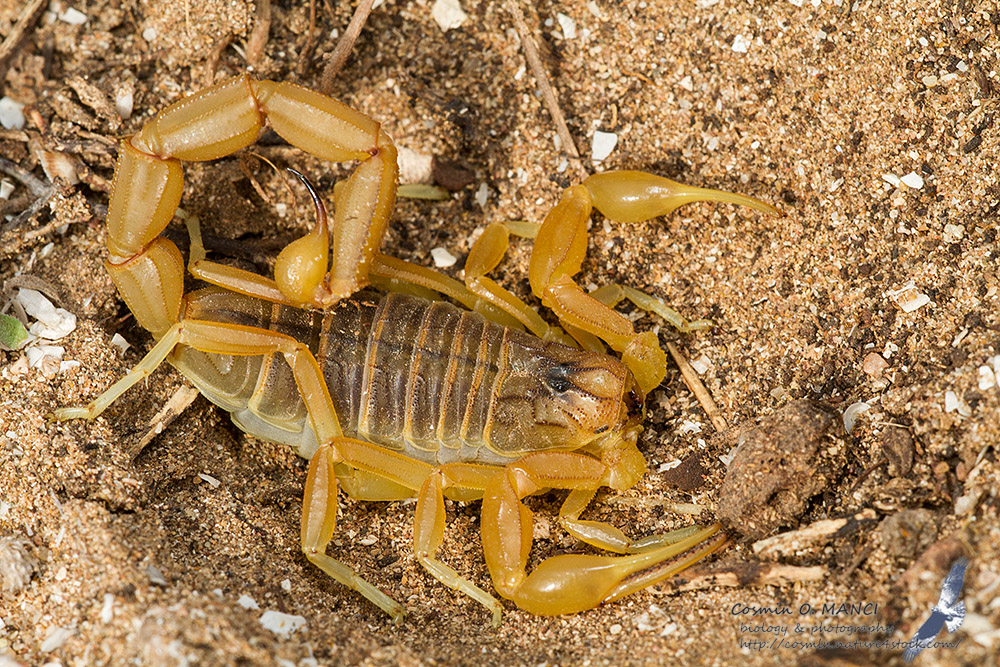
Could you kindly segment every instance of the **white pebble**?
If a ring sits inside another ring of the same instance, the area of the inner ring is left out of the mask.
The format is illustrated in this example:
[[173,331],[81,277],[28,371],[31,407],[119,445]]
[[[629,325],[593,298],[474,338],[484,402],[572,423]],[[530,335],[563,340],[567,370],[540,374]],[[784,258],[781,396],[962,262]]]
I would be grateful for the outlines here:
[[902,177],[900,180],[904,185],[914,189],[921,189],[924,184],[923,178],[913,170],[910,173]]
[[459,4],[458,0],[436,0],[431,11],[432,17],[442,30],[446,31],[457,28],[464,24],[468,19],[468,15],[464,12]]
[[260,622],[263,627],[285,638],[289,637],[294,632],[306,625],[306,619],[302,616],[287,614],[273,610],[269,610],[264,612],[260,618]]
[[71,7],[58,15],[58,19],[70,25],[81,25],[87,21],[87,15],[74,8]]
[[281,581],[280,584],[281,587],[284,591],[289,592],[291,591],[291,584],[290,580],[286,578]]
[[15,187],[13,183],[6,179],[2,179],[4,180],[0,180],[0,199],[6,200],[9,199],[11,193],[14,191]]
[[622,630],[622,625],[617,623],[610,626],[609,631],[610,634],[615,635],[620,634]]
[[896,174],[892,173],[883,174],[882,179],[886,182],[896,187],[900,186],[901,180]]
[[446,249],[442,247],[437,247],[430,250],[436,268],[445,268],[453,266],[458,259]]
[[488,185],[483,181],[478,188],[474,196],[475,201],[479,204],[480,207],[485,207],[487,201],[489,196],[490,191]]
[[115,101],[116,111],[123,120],[128,120],[131,116],[133,110],[134,98],[134,91],[132,87],[121,86],[115,92]]
[[691,367],[695,370],[698,375],[703,375],[712,366],[711,360],[703,353],[699,358],[691,361],[690,362]]
[[737,35],[734,39],[732,47],[732,50],[737,53],[747,53],[751,44],[752,39],[752,35],[749,37],[742,35]]
[[253,598],[247,595],[243,595],[237,600],[237,604],[245,609],[252,610],[259,610],[259,606]]
[[9,97],[5,96],[0,99],[0,124],[6,129],[23,129],[25,122],[25,118],[22,111],[24,104],[17,102]]
[[562,31],[563,38],[568,40],[576,38],[577,34],[575,21],[570,17],[562,13],[557,13],[556,17]]
[[376,535],[369,535],[359,540],[358,539],[358,543],[363,546],[371,546],[377,543],[378,539]]
[[158,34],[156,29],[153,27],[149,27],[143,30],[142,35],[143,39],[148,42],[152,42],[156,39]]
[[693,91],[693,81],[690,75],[684,77],[679,81],[678,81],[677,85],[685,90],[689,91]]
[[617,145],[618,139],[618,135],[614,133],[610,133],[597,130],[593,134],[592,153],[592,160],[596,162],[602,161],[608,157]]
[[933,75],[925,75],[921,80],[924,85],[928,87],[932,87],[938,84],[938,80],[937,76]]

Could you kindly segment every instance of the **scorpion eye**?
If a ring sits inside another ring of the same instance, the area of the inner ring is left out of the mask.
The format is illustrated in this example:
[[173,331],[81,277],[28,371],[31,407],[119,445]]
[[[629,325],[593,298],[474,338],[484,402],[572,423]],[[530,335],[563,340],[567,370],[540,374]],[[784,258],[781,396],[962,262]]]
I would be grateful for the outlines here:
[[548,369],[546,373],[545,381],[548,387],[553,391],[560,394],[567,392],[575,386],[566,378],[569,368],[564,365],[557,365]]

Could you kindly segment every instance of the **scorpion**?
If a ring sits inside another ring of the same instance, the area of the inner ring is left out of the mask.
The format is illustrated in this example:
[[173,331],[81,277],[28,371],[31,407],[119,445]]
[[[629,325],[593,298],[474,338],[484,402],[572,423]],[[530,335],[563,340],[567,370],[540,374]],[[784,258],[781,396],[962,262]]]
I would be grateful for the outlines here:
[[[707,321],[690,322],[648,295],[614,284],[587,294],[574,280],[586,253],[588,221],[594,208],[614,222],[637,222],[663,215],[692,200],[727,201],[774,213],[778,210],[751,197],[688,186],[638,170],[604,172],[568,188],[538,228],[529,263],[530,290],[562,323],[550,326],[533,308],[486,276],[505,256],[511,230],[493,222],[473,244],[465,266],[465,282],[379,252],[397,191],[396,147],[379,123],[338,101],[294,83],[257,80],[243,73],[175,102],[121,143],[108,206],[105,267],[135,319],[157,342],[128,374],[86,406],[57,409],[55,419],[95,418],[128,389],[167,360],[249,435],[290,446],[308,462],[301,521],[301,548],[308,561],[400,622],[404,607],[326,551],[335,529],[339,489],[358,500],[387,501],[416,498],[413,538],[414,558],[437,580],[484,605],[498,626],[503,608],[499,600],[437,558],[447,522],[444,499],[481,502],[481,542],[495,592],[531,614],[556,615],[583,611],[648,587],[708,556],[726,542],[718,524],[631,539],[611,524],[579,518],[600,488],[627,490],[643,476],[647,463],[637,447],[646,395],[664,379],[667,361],[654,332],[636,332],[631,322],[612,308],[625,298],[664,317],[683,332],[707,327]],[[184,294],[185,263],[178,247],[162,233],[177,213],[183,188],[182,162],[216,160],[252,145],[268,125],[288,143],[323,160],[359,163],[349,177],[335,187],[332,225],[321,200],[305,179],[316,210],[317,224],[278,253],[273,279],[207,259],[196,217],[186,218],[191,240],[187,270],[210,286]],[[527,573],[533,518],[523,499],[550,489],[568,490],[557,521],[574,538],[615,555],[566,554],[549,557]],[[605,343],[622,356],[606,354]]]

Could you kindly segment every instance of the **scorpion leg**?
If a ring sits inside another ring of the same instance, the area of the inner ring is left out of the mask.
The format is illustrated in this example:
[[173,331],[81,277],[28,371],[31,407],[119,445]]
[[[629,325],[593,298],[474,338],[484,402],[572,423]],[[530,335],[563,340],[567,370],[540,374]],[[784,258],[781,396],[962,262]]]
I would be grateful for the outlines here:
[[[507,467],[490,480],[484,493],[482,526],[484,553],[497,591],[504,597],[512,600],[521,608],[536,614],[553,615],[583,611],[646,587],[675,574],[715,551],[725,542],[717,524],[705,528],[678,542],[646,549],[639,541],[640,553],[626,556],[560,555],[545,560],[528,575],[526,568],[532,537],[532,513],[520,500],[545,488],[565,488],[580,492],[594,491],[601,486],[619,487],[633,476],[628,470],[618,470],[586,455],[568,452],[534,453]],[[590,497],[588,493],[579,493],[569,509]],[[610,542],[606,529],[596,542]]]
[[560,510],[559,519],[560,525],[569,533],[583,542],[604,550],[622,554],[642,553],[656,548],[676,543],[698,532],[698,526],[688,527],[667,533],[651,535],[632,541],[619,528],[604,522],[579,519],[580,515],[594,497],[596,490],[582,490],[576,489],[569,493]]
[[619,222],[638,222],[669,213],[682,204],[700,200],[723,201],[745,205],[775,214],[778,210],[751,197],[687,186],[645,172],[621,171],[590,176],[581,184],[567,189],[558,204],[546,217],[538,233],[529,266],[529,279],[533,293],[567,325],[598,336],[623,355],[623,360],[634,373],[642,390],[647,393],[660,383],[665,373],[666,355],[660,348],[656,335],[651,332],[636,333],[630,321],[594,297],[586,294],[572,279],[580,269],[587,247],[587,222],[594,206],[610,219]]
[[493,628],[500,626],[502,607],[494,597],[468,580],[462,577],[453,569],[436,558],[436,554],[443,541],[446,515],[444,502],[445,488],[458,488],[477,491],[476,495],[480,495],[489,477],[498,473],[496,468],[470,464],[447,464],[437,469],[428,476],[419,492],[414,525],[414,553],[419,563],[438,581],[472,598],[492,612]]

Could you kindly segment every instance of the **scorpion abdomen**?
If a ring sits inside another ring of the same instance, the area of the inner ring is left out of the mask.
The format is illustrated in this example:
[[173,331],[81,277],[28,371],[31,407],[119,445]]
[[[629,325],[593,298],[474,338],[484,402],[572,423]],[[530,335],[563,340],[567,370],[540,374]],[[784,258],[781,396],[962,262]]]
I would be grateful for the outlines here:
[[[564,354],[576,352],[505,327],[443,301],[429,301],[410,295],[365,291],[343,300],[327,311],[309,311],[270,303],[224,290],[208,288],[188,295],[186,318],[228,322],[276,330],[306,344],[320,364],[345,436],[366,440],[433,464],[461,461],[506,464],[512,455],[498,443],[490,443],[490,429],[503,378],[513,370],[544,364],[554,346]],[[289,445],[309,459],[318,445],[290,368],[281,354],[244,357],[205,353],[181,345],[169,358],[210,400],[230,412],[237,425],[254,436]]]

